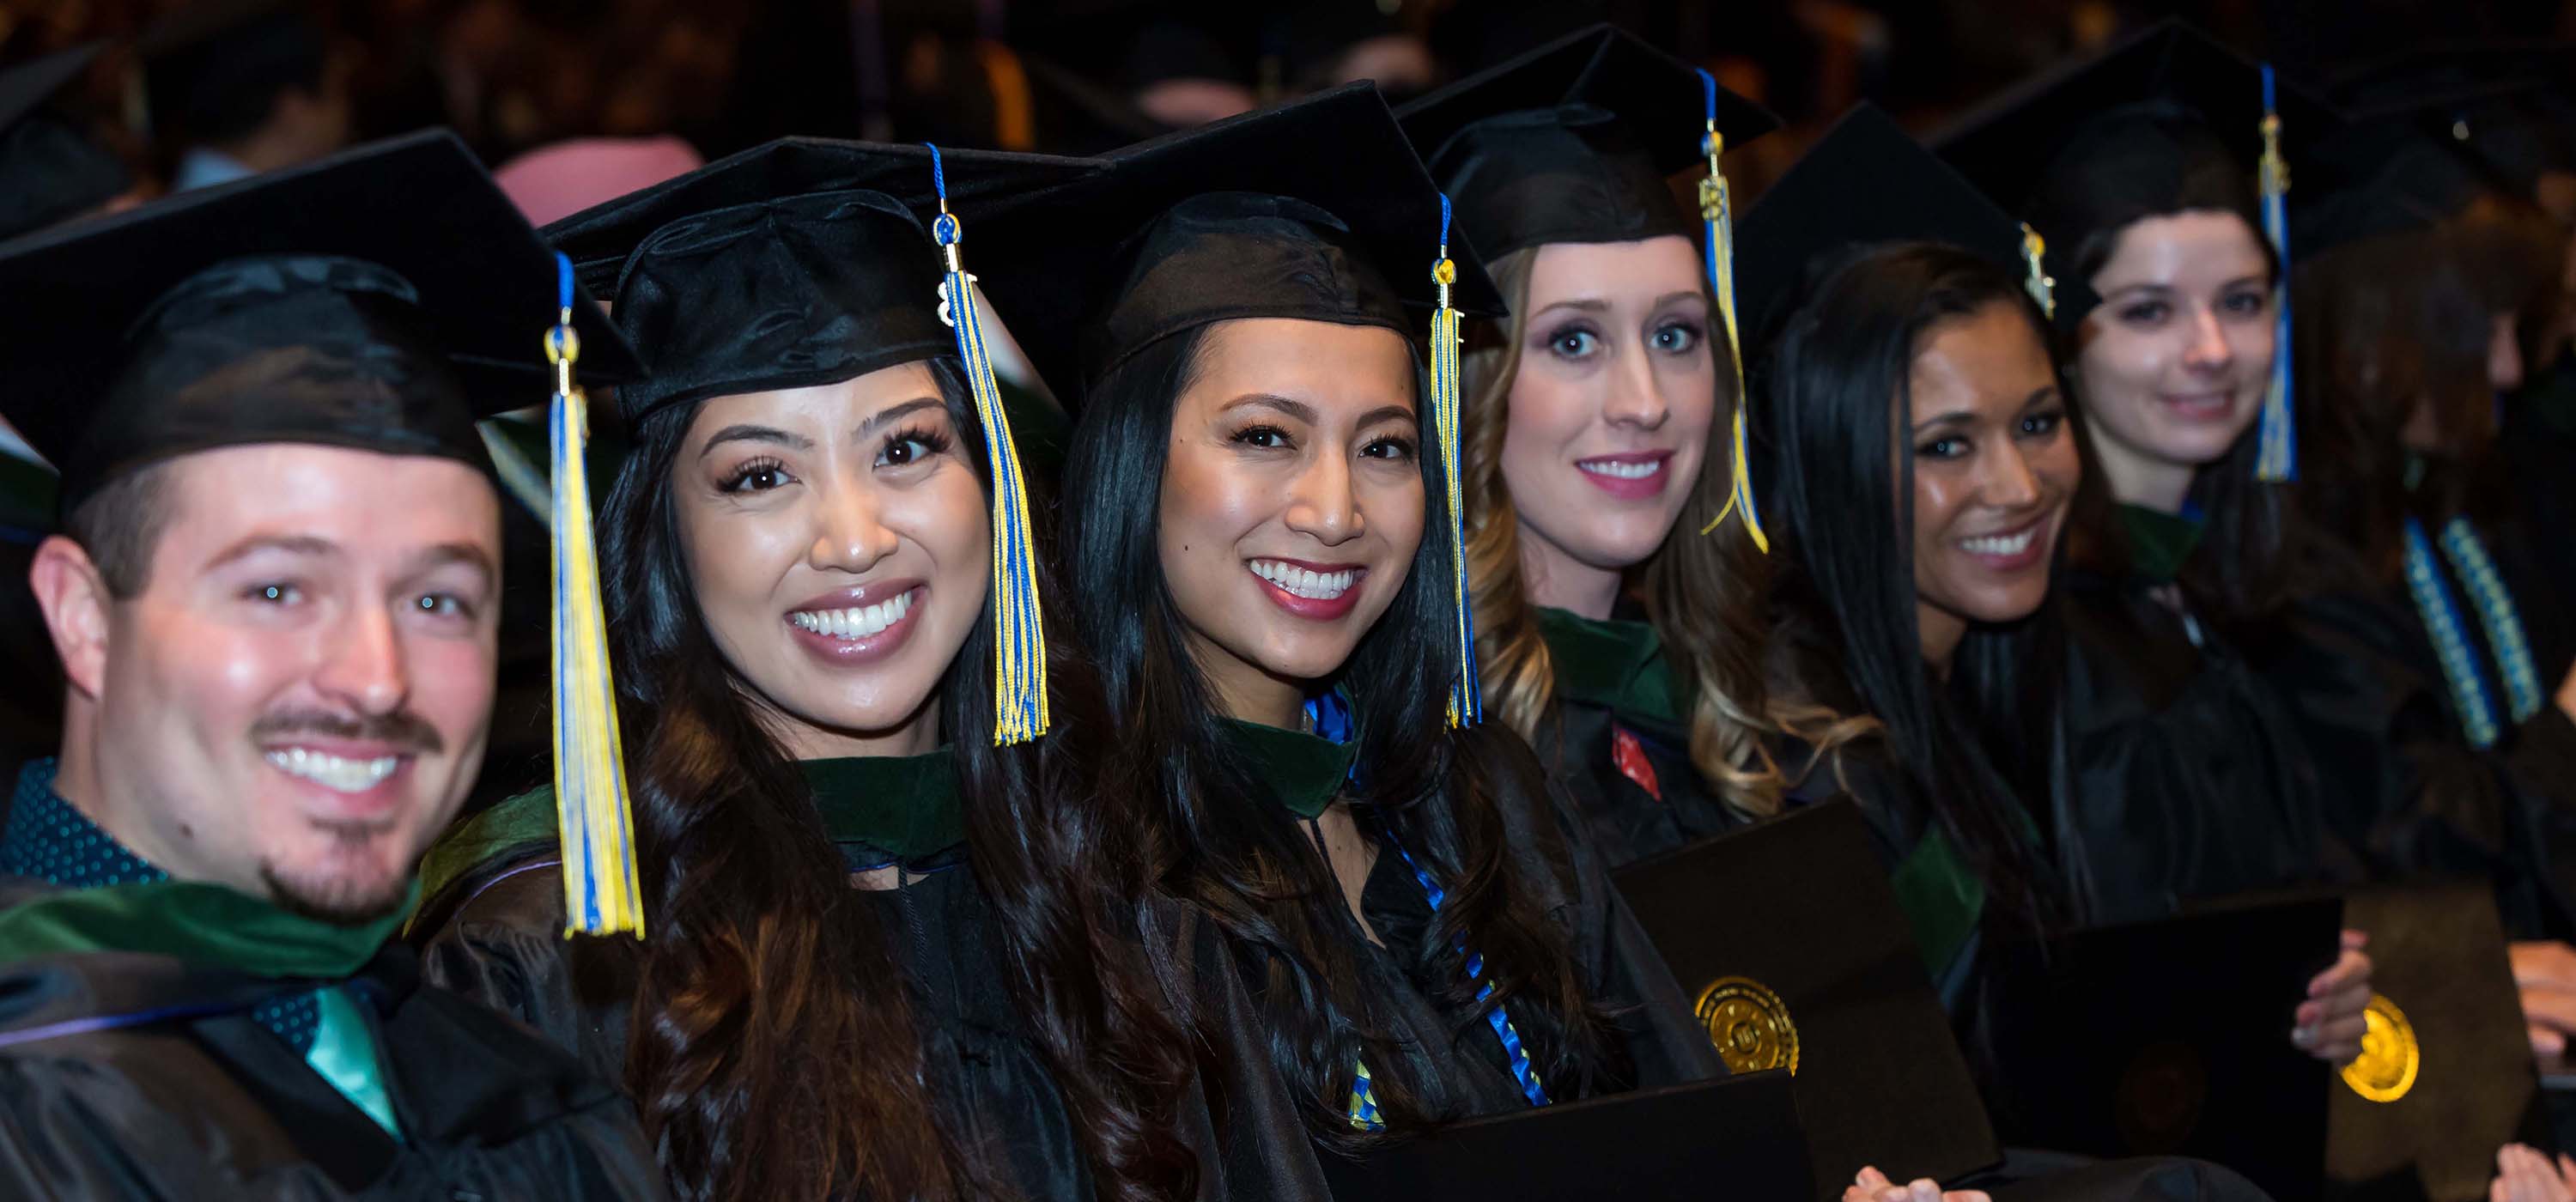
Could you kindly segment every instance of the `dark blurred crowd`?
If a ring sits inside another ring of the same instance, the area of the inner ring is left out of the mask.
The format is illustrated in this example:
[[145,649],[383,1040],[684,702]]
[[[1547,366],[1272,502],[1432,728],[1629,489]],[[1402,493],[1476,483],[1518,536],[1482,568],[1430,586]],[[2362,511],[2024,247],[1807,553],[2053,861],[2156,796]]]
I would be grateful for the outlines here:
[[[137,198],[189,182],[190,150],[207,148],[252,171],[308,160],[344,144],[434,125],[453,127],[494,168],[570,140],[619,139],[609,172],[663,174],[788,133],[1087,154],[1353,79],[1371,78],[1398,100],[1605,17],[1713,71],[1728,86],[1788,118],[1791,136],[1764,139],[1735,170],[1754,191],[1832,117],[1860,99],[1873,100],[1921,129],[2011,80],[2175,12],[2296,73],[2392,52],[2426,35],[2497,38],[2563,35],[2576,29],[2559,0],[2189,0],[1773,0],[1726,4],[1660,0],[1276,0],[1217,5],[1138,0],[245,0],[11,0],[0,4],[0,67],[104,39],[103,51],[53,105],[86,122],[125,162]],[[580,174],[603,170],[596,156],[572,161]]]

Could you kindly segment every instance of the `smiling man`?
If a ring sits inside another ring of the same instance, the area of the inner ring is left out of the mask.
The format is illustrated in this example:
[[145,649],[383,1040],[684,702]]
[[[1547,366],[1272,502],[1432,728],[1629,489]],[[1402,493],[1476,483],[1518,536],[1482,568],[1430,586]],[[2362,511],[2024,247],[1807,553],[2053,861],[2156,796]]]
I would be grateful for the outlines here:
[[[60,470],[64,530],[40,545],[29,577],[68,682],[60,754],[24,766],[0,827],[0,1193],[13,1197],[579,1198],[657,1196],[660,1178],[625,1100],[519,1027],[419,982],[414,956],[392,938],[415,903],[414,864],[463,801],[482,758],[495,686],[503,507],[474,424],[477,414],[543,399],[539,338],[562,313],[553,258],[453,137],[434,133],[19,243],[0,259],[0,408]],[[577,298],[594,364],[630,365],[632,356]]]

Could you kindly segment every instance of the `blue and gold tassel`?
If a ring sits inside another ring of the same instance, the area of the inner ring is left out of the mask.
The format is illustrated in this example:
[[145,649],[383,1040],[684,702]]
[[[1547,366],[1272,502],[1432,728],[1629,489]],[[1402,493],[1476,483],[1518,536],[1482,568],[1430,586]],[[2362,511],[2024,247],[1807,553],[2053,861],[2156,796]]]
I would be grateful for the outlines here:
[[580,348],[572,323],[575,298],[571,263],[558,253],[559,320],[546,336],[546,355],[556,370],[556,388],[550,404],[551,502],[554,602],[551,614],[555,787],[568,934],[643,934],[644,925],[613,683],[607,647],[586,474],[587,400],[573,375]]
[[2265,482],[2288,482],[2297,480],[2297,446],[2293,383],[2294,333],[2291,308],[2289,227],[2286,216],[2286,194],[2291,184],[2288,168],[2280,150],[2280,120],[2277,112],[2274,70],[2268,62],[2261,67],[2264,113],[2261,124],[2262,153],[2259,168],[2262,220],[2280,260],[2281,278],[2277,291],[2276,340],[2271,376],[2260,413],[2256,477]]
[[1729,466],[1732,487],[1725,507],[1699,533],[1712,533],[1731,513],[1740,515],[1757,548],[1767,554],[1771,547],[1760,520],[1749,469],[1746,394],[1737,306],[1733,288],[1731,199],[1720,161],[1725,146],[1716,121],[1716,81],[1710,72],[1699,70],[1704,92],[1705,149],[1710,175],[1700,183],[1699,198],[1705,226],[1705,264],[1725,331],[1736,387]]
[[943,162],[937,146],[931,145],[933,173],[940,211],[932,224],[932,235],[944,258],[945,276],[939,288],[939,318],[954,329],[959,356],[984,432],[992,485],[993,588],[995,592],[995,745],[1004,746],[1036,740],[1049,730],[1046,649],[1024,479],[972,296],[973,277],[962,266],[962,226],[947,208]]
[[1431,271],[1438,298],[1431,325],[1430,368],[1431,405],[1445,484],[1452,563],[1452,582],[1456,613],[1455,632],[1459,671],[1449,706],[1449,721],[1452,728],[1477,725],[1481,720],[1481,702],[1463,528],[1463,488],[1461,478],[1459,348],[1463,338],[1458,310],[1453,305],[1452,291],[1457,270],[1446,249],[1453,208],[1443,193],[1438,257]]

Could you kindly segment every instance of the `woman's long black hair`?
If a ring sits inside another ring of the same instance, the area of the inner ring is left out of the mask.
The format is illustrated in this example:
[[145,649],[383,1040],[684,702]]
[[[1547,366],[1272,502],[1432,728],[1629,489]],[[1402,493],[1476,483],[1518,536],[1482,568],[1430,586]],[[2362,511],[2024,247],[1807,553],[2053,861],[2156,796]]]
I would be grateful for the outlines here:
[[[1163,888],[1213,919],[1249,968],[1267,1022],[1270,1056],[1320,1141],[1353,1150],[1377,1138],[1353,1128],[1347,1109],[1354,1063],[1364,1057],[1390,1134],[1457,1116],[1436,1083],[1411,1079],[1405,1052],[1386,1038],[1361,979],[1343,893],[1307,833],[1265,798],[1270,787],[1225,739],[1215,696],[1193,658],[1157,552],[1160,492],[1177,398],[1190,386],[1205,328],[1150,345],[1095,387],[1069,449],[1062,547],[1080,629],[1121,723],[1115,755],[1127,779],[1150,791],[1139,817],[1159,847]],[[1512,763],[1536,764],[1499,728],[1448,729],[1446,705],[1458,665],[1445,637],[1455,619],[1448,583],[1450,537],[1435,508],[1401,590],[1334,679],[1352,699],[1360,776],[1351,803],[1361,829],[1393,837],[1449,892],[1418,947],[1392,949],[1444,986],[1441,1001],[1465,1025],[1482,1021],[1460,940],[1481,954],[1495,1004],[1506,1004],[1552,1097],[1579,1097],[1621,1070],[1605,1065],[1604,1017],[1588,999],[1565,936],[1540,908],[1517,870],[1495,791]],[[1445,495],[1436,454],[1420,454],[1427,499]]]
[[[627,1082],[665,1169],[684,1198],[983,1198],[1010,1192],[987,1167],[1003,1150],[968,1146],[935,1112],[896,954],[825,831],[804,778],[763,727],[762,700],[717,650],[696,602],[672,501],[672,468],[697,406],[685,403],[646,417],[603,506],[603,581],[625,700],[642,884],[650,923],[628,1048]],[[993,640],[992,599],[948,670],[939,699],[942,732],[955,750],[972,871],[999,919],[1009,989],[1064,1095],[1101,1197],[1126,1202],[1187,1197],[1195,1190],[1196,1161],[1175,1134],[1174,1109],[1191,1067],[1178,1029],[1167,1017],[1113,883],[1138,877],[1099,797],[1093,748],[1107,727],[1088,666],[1060,643],[1049,647],[1051,734],[1032,744],[994,748]],[[980,448],[983,433],[955,365],[929,363],[963,447]],[[990,494],[984,455],[966,454]]]
[[1824,264],[1783,320],[1756,377],[1762,393],[1754,411],[1764,455],[1756,470],[1774,545],[1784,684],[1845,712],[1871,712],[1883,722],[1889,755],[1938,826],[1975,868],[1999,917],[2043,925],[2056,916],[2055,892],[2012,810],[2047,797],[2055,671],[2046,652],[2057,640],[2045,616],[2006,628],[1973,626],[1958,651],[1946,690],[1927,665],[1921,645],[1913,549],[1913,457],[1908,416],[1912,364],[1929,330],[2001,303],[2013,306],[2045,332],[2017,277],[1980,257],[1945,245],[1899,242],[1847,252]]

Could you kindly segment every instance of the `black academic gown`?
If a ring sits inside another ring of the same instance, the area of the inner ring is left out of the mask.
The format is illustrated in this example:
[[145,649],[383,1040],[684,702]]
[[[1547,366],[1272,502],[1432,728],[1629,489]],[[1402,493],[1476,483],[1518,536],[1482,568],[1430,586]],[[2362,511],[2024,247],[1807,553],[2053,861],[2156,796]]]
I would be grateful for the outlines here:
[[[1094,1198],[1090,1172],[1052,1071],[1007,989],[995,912],[958,848],[930,860],[950,864],[890,890],[862,892],[901,960],[936,1102],[945,1121],[1022,1198],[1037,1202]],[[431,857],[425,873],[436,892],[414,929],[430,978],[520,1019],[613,1079],[622,1079],[632,1004],[640,985],[636,945],[624,940],[563,939],[563,880],[551,839],[528,835],[551,827],[551,797],[543,791],[524,796],[452,835]],[[1260,1045],[1239,1041],[1258,1021],[1214,935],[1168,905],[1144,907],[1145,938],[1158,946],[1166,990],[1196,990],[1223,1031],[1200,1049],[1200,1076],[1177,1109],[1180,1131],[1200,1159],[1200,1198],[1230,1202],[1328,1202],[1322,1171]],[[1172,1013],[1186,1012],[1180,992],[1172,993]]]
[[1705,782],[1688,755],[1689,730],[1675,692],[1674,675],[1651,625],[1628,619],[1594,620],[1543,607],[1536,614],[1550,652],[1556,701],[1533,733],[1532,746],[1603,859],[1615,869],[1720,834],[1745,823]]
[[[397,943],[385,948],[347,983],[374,1033],[382,1082],[404,1137],[398,1142],[312,1070],[294,1049],[250,1017],[251,1005],[279,991],[279,983],[141,952],[87,952],[20,959],[0,971],[0,1197],[34,1199],[509,1199],[662,1198],[662,1180],[626,1100],[572,1057],[473,1003],[422,984],[415,954]],[[0,906],[12,906],[52,891],[14,878],[0,885]]]
[[[1725,805],[1690,763],[1669,667],[1651,625],[1628,620],[1595,621],[1543,608],[1540,620],[1556,666],[1557,706],[1541,724],[1536,751],[1586,833],[1613,866],[1643,859],[1746,825],[1752,820]],[[1982,883],[1934,822],[1929,807],[1877,744],[1865,742],[1845,747],[1838,768],[1820,767],[1783,799],[1791,807],[1849,798],[1863,814],[1936,990],[1972,1050],[1985,1044],[1979,1031],[1986,896]],[[2160,1157],[2103,1162],[2025,1149],[2009,1149],[2005,1165],[1952,1186],[1987,1190],[2001,1202],[2261,1202],[2262,1192],[2229,1170],[2202,1162]],[[1804,745],[1785,740],[1772,752],[1783,763],[1805,764],[1811,753]],[[1980,1067],[1989,1089],[1996,1074]]]
[[2088,923],[2113,924],[2171,915],[2191,901],[2267,889],[2350,882],[2360,868],[2325,823],[2314,766],[2287,706],[2261,674],[2211,625],[2157,597],[2160,581],[2140,574],[2122,580],[2080,570],[2067,573],[2059,601],[2066,631],[2062,766],[2048,816],[2055,859],[2077,913]]
[[2311,538],[2293,552],[2302,558],[2283,636],[2247,650],[2266,678],[2280,691],[2320,773],[2325,820],[2376,879],[2422,876],[2486,877],[2496,882],[2500,912],[2516,939],[2576,937],[2576,724],[2549,703],[2485,751],[2468,743],[2427,630],[2402,588],[2373,583],[2340,547]]

